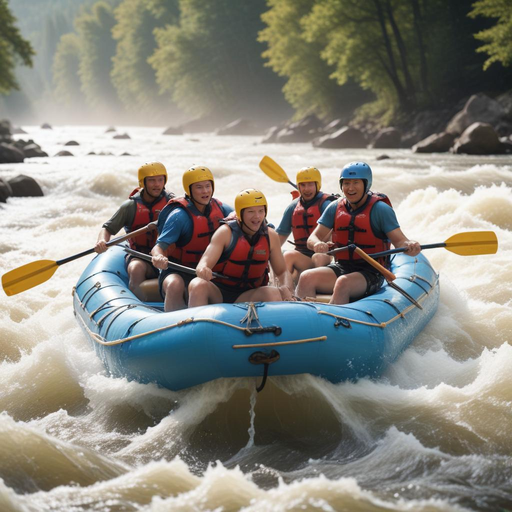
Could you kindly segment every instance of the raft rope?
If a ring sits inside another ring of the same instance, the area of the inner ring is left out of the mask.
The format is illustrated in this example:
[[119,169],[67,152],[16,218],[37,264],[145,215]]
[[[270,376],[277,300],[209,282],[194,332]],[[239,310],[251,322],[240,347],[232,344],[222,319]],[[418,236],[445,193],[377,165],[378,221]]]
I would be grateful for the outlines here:
[[[135,335],[110,341],[91,330],[80,315],[80,319],[84,329],[96,343],[106,346],[112,346],[136,340],[154,334],[196,322],[206,322],[225,326],[243,332],[249,336],[255,332],[266,332],[270,329],[276,329],[276,327],[262,327],[256,309],[257,305],[253,303],[248,303],[246,315],[241,319],[239,323],[247,322],[246,326],[242,327],[212,318],[197,318],[191,317],[180,321],[173,324]],[[317,314],[330,316],[337,319],[335,326],[341,325],[345,327],[350,327],[350,323],[365,325],[372,327],[383,328],[397,320],[415,308],[415,305],[411,305],[386,322],[371,322],[355,319],[325,311],[319,310]],[[314,338],[257,344],[233,345],[233,349],[249,348],[317,342],[327,340],[326,335]],[[145,307],[149,309],[156,309],[141,303],[132,303],[116,307],[95,324],[99,326],[111,313],[117,313],[108,326],[124,312],[135,307]],[[435,273],[436,281],[432,284],[420,276],[414,275],[408,280],[413,281],[418,278],[428,283],[433,288],[438,281],[439,275]],[[111,299],[91,313],[88,317],[93,321],[93,315],[102,310],[106,309],[106,304],[114,299]],[[84,298],[91,292],[95,293],[102,287],[98,281],[94,286],[85,293]],[[84,311],[86,306],[77,295],[75,286],[73,292],[75,299]],[[428,291],[417,300],[423,302],[429,293]],[[257,331],[249,325],[254,321],[258,323]],[[389,300],[383,301],[392,307],[397,308]],[[370,312],[366,311],[369,316],[373,316]],[[138,319],[137,323],[144,319]],[[273,331],[277,335],[281,333]],[[89,296],[86,302],[91,298]]]
[[259,394],[264,388],[267,380],[268,374],[269,365],[279,360],[281,355],[276,350],[272,350],[270,353],[260,352],[262,351],[257,351],[251,354],[248,359],[250,363],[255,365],[264,364],[264,372],[262,380],[259,386],[256,387],[256,390]]
[[[369,326],[373,327],[384,328],[401,318],[403,319],[407,313],[416,308],[417,307],[413,304],[401,311],[388,299],[379,301],[387,304],[397,311],[397,315],[385,322],[369,322],[361,320],[352,319],[339,315],[325,311],[318,311],[318,314],[330,316],[337,319],[341,323],[335,323],[335,326],[342,325],[345,327],[350,327],[350,322]],[[431,284],[423,278],[414,274],[414,275],[407,279],[416,284],[425,292],[422,296],[418,298],[417,302],[423,302],[437,283],[438,281],[439,275],[435,273],[435,283]],[[427,291],[422,286],[414,281],[418,278],[431,285],[431,290]],[[367,315],[373,316],[370,312],[366,311]],[[378,299],[370,299],[377,301]]]
[[322,336],[318,337],[299,340],[294,340],[278,342],[261,343],[255,344],[233,345],[232,347],[233,349],[248,348],[254,348],[274,346],[281,346],[286,345],[307,343],[327,340],[327,336]]

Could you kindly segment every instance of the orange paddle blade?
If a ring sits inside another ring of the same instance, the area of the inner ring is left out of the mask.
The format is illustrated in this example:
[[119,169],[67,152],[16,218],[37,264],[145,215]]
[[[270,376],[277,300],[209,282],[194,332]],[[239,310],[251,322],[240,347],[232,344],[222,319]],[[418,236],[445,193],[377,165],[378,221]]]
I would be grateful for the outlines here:
[[56,261],[46,260],[40,260],[22,266],[8,272],[2,276],[2,285],[6,295],[11,296],[32,288],[50,279],[58,267]]
[[264,156],[261,161],[259,165],[261,170],[269,177],[273,180],[279,182],[288,184],[289,180],[284,169],[271,158],[267,156]]
[[445,248],[450,251],[459,255],[467,256],[489,254],[496,254],[498,247],[498,242],[496,234],[491,231],[476,231],[474,232],[470,232],[460,233],[452,236],[445,241]]

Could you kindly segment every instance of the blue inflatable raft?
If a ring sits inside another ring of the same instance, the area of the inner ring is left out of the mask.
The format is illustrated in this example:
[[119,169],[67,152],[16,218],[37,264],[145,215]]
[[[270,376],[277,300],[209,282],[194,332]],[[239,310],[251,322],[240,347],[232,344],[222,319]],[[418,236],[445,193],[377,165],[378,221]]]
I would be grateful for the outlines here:
[[122,247],[117,246],[94,258],[84,271],[74,290],[74,311],[80,325],[111,375],[145,383],[153,382],[172,390],[178,390],[223,377],[263,377],[267,370],[270,377],[306,373],[321,377],[334,383],[368,376],[376,379],[397,359],[434,315],[439,301],[438,275],[423,255],[413,258],[400,254],[393,256],[391,269],[397,277],[395,282],[421,305],[421,309],[395,290],[386,285],[374,295],[344,306],[331,305],[320,302],[295,302],[220,304],[164,313],[162,303],[144,303],[130,292],[124,261],[125,253]]

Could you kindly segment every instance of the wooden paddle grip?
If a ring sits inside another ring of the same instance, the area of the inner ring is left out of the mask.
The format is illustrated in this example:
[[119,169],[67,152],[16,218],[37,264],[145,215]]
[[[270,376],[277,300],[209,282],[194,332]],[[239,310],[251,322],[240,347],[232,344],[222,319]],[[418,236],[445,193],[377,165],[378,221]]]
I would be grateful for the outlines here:
[[366,261],[375,268],[385,277],[386,281],[394,281],[396,278],[396,276],[379,263],[358,247],[356,246],[355,251],[360,257]]

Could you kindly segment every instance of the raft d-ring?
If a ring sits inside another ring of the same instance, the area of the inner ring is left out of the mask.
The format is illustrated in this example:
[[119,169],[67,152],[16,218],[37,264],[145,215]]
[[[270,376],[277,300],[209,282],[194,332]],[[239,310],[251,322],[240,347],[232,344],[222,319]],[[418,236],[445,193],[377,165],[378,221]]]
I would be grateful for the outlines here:
[[345,319],[338,318],[334,324],[334,327],[339,327],[340,325],[346,328],[351,328],[351,324],[349,320]]
[[273,350],[269,353],[261,351],[257,351],[251,354],[248,359],[250,363],[257,365],[258,364],[264,364],[264,372],[262,381],[260,385],[256,389],[258,393],[263,390],[266,383],[267,378],[268,374],[268,369],[269,365],[279,360],[281,355],[275,350]]

